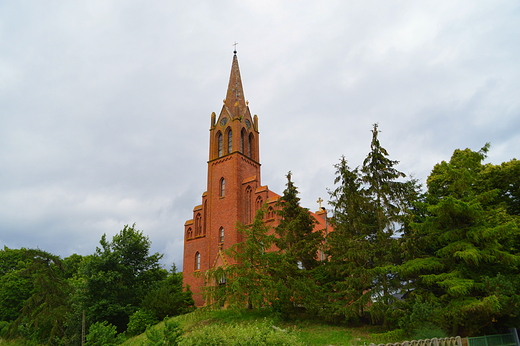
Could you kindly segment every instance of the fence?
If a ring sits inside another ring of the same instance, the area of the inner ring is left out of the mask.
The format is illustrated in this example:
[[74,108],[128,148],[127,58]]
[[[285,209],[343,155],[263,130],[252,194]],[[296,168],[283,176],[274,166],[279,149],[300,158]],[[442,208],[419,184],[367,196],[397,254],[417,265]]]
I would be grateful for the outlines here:
[[518,337],[516,333],[516,330],[512,330],[512,332],[508,334],[492,335],[477,337],[468,337],[468,345],[471,346],[520,346],[518,343]]
[[[377,345],[373,343],[369,344],[369,346],[462,346],[462,341],[459,335],[456,337],[440,338],[436,338],[421,340],[404,341],[400,343],[396,343],[380,344]],[[474,345],[469,345],[472,346]],[[480,346],[482,345],[477,345]]]

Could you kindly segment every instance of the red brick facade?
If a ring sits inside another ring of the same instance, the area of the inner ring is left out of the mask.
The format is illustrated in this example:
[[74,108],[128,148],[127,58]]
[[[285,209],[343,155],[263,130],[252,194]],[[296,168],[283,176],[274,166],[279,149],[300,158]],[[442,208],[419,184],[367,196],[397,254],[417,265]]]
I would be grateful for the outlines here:
[[[265,202],[269,205],[265,221],[277,225],[276,216],[273,211],[275,203],[280,196],[261,185],[260,172],[258,117],[252,117],[247,102],[244,97],[237,57],[235,53],[233,57],[231,73],[226,98],[219,116],[212,112],[211,118],[207,189],[202,196],[202,204],[193,208],[193,219],[185,221],[183,274],[185,285],[189,285],[194,294],[194,298],[197,306],[203,306],[204,302],[201,291],[205,284],[203,275],[193,275],[221,265],[230,264],[231,259],[224,256],[222,251],[241,241],[240,235],[236,230],[237,221],[247,224],[252,221],[256,212]],[[326,228],[325,213],[314,214],[319,223],[315,229]]]

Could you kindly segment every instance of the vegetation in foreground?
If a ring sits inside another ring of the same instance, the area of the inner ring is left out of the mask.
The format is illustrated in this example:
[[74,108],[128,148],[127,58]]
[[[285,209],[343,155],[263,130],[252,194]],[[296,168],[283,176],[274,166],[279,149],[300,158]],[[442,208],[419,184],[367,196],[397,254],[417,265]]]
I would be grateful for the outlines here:
[[[250,310],[246,309],[212,310],[201,309],[191,313],[169,319],[166,323],[176,323],[185,332],[177,341],[179,345],[288,345],[308,345],[313,346],[332,345],[336,346],[345,345],[361,345],[372,342],[379,343],[402,341],[406,339],[402,330],[386,332],[379,326],[361,325],[357,327],[351,327],[327,324],[320,321],[302,320],[289,322],[284,320],[275,312],[271,309],[260,309]],[[161,335],[165,329],[165,323],[161,322],[141,335],[133,337],[122,344],[124,346],[136,346],[159,345],[150,340],[150,330]],[[430,337],[444,337],[444,333],[438,332]],[[177,345],[174,343],[163,343],[160,345]]]

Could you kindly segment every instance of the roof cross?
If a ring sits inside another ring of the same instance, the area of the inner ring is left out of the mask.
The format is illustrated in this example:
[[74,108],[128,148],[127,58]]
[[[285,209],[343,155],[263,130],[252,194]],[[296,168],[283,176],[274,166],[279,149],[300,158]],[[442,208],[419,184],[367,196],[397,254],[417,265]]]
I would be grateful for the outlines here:
[[324,202],[324,201],[320,196],[316,202],[319,204],[319,210],[323,209],[322,208],[322,202]]
[[239,43],[235,41],[234,45],[233,43],[234,49],[234,53],[236,54],[237,53],[236,48],[236,47],[238,44]]

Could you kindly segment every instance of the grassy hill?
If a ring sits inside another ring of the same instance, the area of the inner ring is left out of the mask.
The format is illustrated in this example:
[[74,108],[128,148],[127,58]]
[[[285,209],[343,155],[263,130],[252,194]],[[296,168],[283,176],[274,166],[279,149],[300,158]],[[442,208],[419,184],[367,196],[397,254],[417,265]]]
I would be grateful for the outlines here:
[[[189,314],[175,317],[169,320],[178,322],[184,333],[185,341],[192,340],[190,345],[240,345],[254,345],[260,343],[266,345],[272,344],[299,345],[332,345],[336,346],[343,345],[362,345],[372,343],[403,341],[404,337],[401,331],[385,332],[375,326],[348,327],[344,326],[332,326],[316,321],[284,322],[267,310],[224,310],[212,311],[201,309]],[[142,346],[147,339],[146,335],[142,334],[126,341],[123,346]],[[162,331],[165,327],[163,321],[152,328]]]

